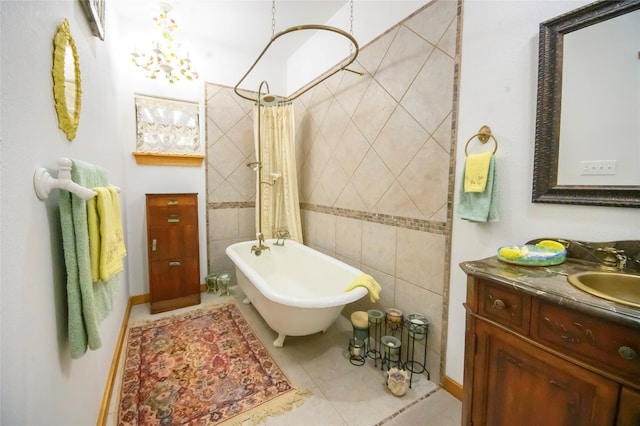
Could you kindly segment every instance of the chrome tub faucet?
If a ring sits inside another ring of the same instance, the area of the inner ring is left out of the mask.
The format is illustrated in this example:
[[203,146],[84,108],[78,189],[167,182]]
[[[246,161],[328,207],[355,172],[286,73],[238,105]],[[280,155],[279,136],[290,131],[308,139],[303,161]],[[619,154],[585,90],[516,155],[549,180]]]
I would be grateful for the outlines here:
[[255,256],[260,256],[263,251],[266,250],[270,250],[270,247],[266,246],[264,243],[264,235],[260,232],[258,233],[257,234],[258,244],[251,247],[251,253],[257,255]]

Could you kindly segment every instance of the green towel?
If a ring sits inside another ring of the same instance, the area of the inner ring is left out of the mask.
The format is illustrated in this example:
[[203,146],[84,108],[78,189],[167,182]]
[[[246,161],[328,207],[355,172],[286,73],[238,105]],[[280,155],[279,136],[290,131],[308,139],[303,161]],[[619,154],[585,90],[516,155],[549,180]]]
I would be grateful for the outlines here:
[[[92,279],[89,244],[89,237],[86,201],[78,196],[62,189],[59,196],[59,204],[64,254],[67,276],[68,330],[71,356],[75,359],[80,358],[88,348],[92,350],[99,349],[102,345],[99,333],[99,325],[112,310],[113,297],[119,283],[119,275],[106,282],[99,281],[93,284]],[[108,185],[107,175],[105,169],[89,164],[74,159],[71,174],[72,181],[88,188],[103,187]]]
[[499,221],[497,193],[495,157],[492,155],[489,165],[488,178],[484,192],[465,192],[464,187],[464,175],[460,185],[460,191],[457,212],[458,216],[462,219],[474,222],[486,222],[488,221],[495,222]]

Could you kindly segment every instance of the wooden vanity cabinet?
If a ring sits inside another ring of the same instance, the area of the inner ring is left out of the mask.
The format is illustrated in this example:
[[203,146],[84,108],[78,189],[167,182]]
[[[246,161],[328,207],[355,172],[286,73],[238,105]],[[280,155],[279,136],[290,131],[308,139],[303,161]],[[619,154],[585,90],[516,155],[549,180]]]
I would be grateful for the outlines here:
[[616,426],[640,426],[640,392],[631,389],[626,387],[623,387],[621,392],[619,408]]
[[147,241],[150,300],[150,313],[156,313],[193,305],[200,304],[200,282],[198,212],[197,194],[146,194]]
[[554,426],[558,425],[595,426],[640,426],[640,377],[637,373],[640,363],[638,359],[625,360],[616,352],[623,344],[640,350],[640,330],[598,318],[549,302],[506,285],[469,275],[467,291],[467,312],[463,407],[463,425],[484,426]]

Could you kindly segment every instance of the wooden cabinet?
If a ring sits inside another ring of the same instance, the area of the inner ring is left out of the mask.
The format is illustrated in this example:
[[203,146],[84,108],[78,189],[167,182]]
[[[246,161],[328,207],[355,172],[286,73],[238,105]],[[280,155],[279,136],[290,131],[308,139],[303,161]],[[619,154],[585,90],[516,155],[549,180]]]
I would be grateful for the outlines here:
[[621,392],[619,409],[617,422],[616,426],[640,426],[640,392],[624,387]]
[[148,252],[150,301],[150,313],[156,313],[200,303],[200,279],[198,215],[197,194],[146,194],[147,244]]
[[466,307],[467,312],[463,407],[463,425],[484,426],[516,425],[523,426],[599,425],[640,426],[640,360],[618,353],[624,347],[636,352],[640,347],[640,329],[596,317],[547,300],[492,280],[469,276]]

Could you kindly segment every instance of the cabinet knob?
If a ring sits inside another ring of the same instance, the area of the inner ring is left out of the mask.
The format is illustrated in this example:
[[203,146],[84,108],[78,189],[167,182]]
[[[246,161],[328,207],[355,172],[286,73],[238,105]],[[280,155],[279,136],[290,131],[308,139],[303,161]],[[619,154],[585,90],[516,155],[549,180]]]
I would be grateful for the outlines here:
[[170,223],[179,223],[180,221],[180,219],[178,215],[171,215],[167,218],[167,222]]
[[493,308],[497,310],[500,310],[505,309],[506,305],[505,304],[502,300],[498,299],[496,299],[493,304]]
[[180,266],[181,264],[181,262],[179,261],[171,261],[170,263],[169,261],[169,266]]
[[180,204],[178,200],[169,200],[167,203],[167,205],[171,206]]
[[622,358],[626,359],[627,360],[633,360],[637,358],[637,353],[633,348],[626,346],[621,346],[618,350],[618,352]]

